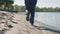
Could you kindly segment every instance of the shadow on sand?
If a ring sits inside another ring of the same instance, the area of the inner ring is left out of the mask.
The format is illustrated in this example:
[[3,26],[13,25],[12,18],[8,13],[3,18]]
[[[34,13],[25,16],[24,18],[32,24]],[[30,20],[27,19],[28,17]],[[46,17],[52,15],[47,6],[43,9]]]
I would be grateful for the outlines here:
[[57,33],[60,33],[60,31],[56,30],[43,26],[36,26],[34,25],[35,28],[39,30],[45,30]]

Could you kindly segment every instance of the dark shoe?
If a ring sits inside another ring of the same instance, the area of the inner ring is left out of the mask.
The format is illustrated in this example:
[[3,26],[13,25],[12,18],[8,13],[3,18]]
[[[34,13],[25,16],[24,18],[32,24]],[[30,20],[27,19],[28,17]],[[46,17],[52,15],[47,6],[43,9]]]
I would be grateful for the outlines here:
[[29,16],[28,17],[27,15],[26,20],[29,21]]

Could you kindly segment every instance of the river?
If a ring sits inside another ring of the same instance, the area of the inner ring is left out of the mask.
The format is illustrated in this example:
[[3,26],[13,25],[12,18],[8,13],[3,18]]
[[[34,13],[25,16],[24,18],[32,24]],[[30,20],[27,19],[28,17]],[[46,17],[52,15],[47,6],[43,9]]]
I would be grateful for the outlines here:
[[[45,24],[50,25],[55,27],[59,27],[60,29],[60,12],[36,12],[35,15],[35,20],[39,21]],[[25,12],[20,12],[20,13],[25,15]]]
[[36,12],[35,15],[35,20],[37,20],[45,24],[50,25],[56,27],[60,27],[60,12]]

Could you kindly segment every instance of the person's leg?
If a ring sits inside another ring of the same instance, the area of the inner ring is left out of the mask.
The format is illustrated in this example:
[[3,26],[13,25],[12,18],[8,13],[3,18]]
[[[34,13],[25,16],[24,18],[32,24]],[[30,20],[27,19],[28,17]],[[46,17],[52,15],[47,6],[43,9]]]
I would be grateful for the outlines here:
[[30,4],[29,0],[25,0],[25,5],[26,9],[28,12],[26,14],[26,20],[29,21],[30,9]]
[[26,20],[29,21],[29,17],[30,15],[29,10],[27,14],[26,12]]
[[35,10],[31,11],[30,22],[32,26],[34,23],[34,21],[35,11],[33,11]]
[[25,0],[25,4],[26,8],[27,9],[29,13],[26,18],[28,18],[31,13],[30,20],[31,25],[35,24],[34,23],[34,18],[35,12],[35,8],[37,1],[38,0]]
[[38,0],[36,0],[32,2],[30,8],[31,16],[30,17],[30,21],[31,25],[34,25],[34,19],[35,13],[35,9],[37,1]]

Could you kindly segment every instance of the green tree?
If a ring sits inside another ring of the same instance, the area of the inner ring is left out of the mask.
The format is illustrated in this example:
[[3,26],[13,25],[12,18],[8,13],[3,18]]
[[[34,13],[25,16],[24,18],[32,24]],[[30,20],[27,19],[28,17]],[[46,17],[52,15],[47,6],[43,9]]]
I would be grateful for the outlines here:
[[0,8],[3,4],[3,1],[1,0],[0,1]]
[[0,0],[0,6],[4,5],[4,7],[5,9],[10,7],[10,5],[11,7],[14,2],[13,0]]

